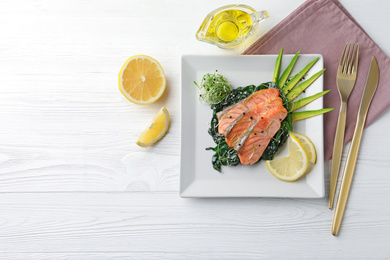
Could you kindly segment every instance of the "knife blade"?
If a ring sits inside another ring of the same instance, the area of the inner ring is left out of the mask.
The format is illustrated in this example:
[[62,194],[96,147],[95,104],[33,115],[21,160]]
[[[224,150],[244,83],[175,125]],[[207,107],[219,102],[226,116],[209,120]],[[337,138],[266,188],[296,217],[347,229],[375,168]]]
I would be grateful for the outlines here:
[[347,158],[346,165],[344,169],[342,180],[339,193],[334,216],[332,227],[332,233],[335,237],[338,235],[344,213],[355,168],[358,152],[366,118],[369,107],[372,99],[376,91],[379,79],[379,70],[377,62],[375,56],[373,56],[371,62],[370,68],[364,91],[360,105],[357,117],[357,121]]

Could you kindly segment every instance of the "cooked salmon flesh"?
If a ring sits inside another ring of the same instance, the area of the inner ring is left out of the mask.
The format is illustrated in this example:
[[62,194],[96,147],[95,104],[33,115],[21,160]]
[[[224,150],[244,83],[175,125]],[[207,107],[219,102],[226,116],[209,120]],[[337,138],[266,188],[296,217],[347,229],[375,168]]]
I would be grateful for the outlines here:
[[218,132],[225,136],[227,144],[236,150],[242,164],[253,164],[260,159],[271,139],[281,127],[281,123],[287,115],[287,111],[283,105],[283,102],[279,95],[279,89],[270,88],[255,92],[246,98],[235,104],[217,113],[217,117],[219,122],[218,127]]

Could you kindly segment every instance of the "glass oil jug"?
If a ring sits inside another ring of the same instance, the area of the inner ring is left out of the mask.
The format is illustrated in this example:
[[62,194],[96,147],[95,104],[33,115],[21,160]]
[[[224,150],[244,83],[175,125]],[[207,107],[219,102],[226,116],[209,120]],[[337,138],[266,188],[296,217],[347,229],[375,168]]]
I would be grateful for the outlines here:
[[216,45],[222,48],[233,48],[241,43],[253,35],[257,28],[259,23],[260,22],[269,17],[268,12],[264,10],[259,12],[250,6],[237,4],[220,7],[207,15],[197,32],[196,37],[198,40]]

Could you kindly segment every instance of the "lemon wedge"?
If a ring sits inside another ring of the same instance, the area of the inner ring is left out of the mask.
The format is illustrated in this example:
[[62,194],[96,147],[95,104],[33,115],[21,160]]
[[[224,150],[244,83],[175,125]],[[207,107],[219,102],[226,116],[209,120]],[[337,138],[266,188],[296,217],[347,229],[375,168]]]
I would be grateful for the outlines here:
[[164,107],[162,107],[154,117],[152,120],[141,134],[136,142],[136,144],[142,147],[147,147],[155,143],[161,139],[165,134],[166,133],[169,126],[169,114],[168,110]]
[[158,100],[163,93],[166,87],[166,77],[160,63],[151,57],[146,55],[137,55],[129,58],[122,67],[119,73],[119,89],[124,96],[133,103],[144,105],[152,103]]
[[304,148],[307,153],[309,162],[313,164],[317,163],[316,162],[316,150],[314,145],[308,137],[302,134],[295,132],[290,133],[292,134],[300,141]]
[[294,135],[290,133],[288,140],[289,148],[289,152],[288,156],[282,157],[276,157],[272,160],[266,162],[267,167],[274,176],[282,180],[287,181],[294,181],[298,179],[303,176],[306,172],[309,165],[309,161],[308,156],[301,142]]

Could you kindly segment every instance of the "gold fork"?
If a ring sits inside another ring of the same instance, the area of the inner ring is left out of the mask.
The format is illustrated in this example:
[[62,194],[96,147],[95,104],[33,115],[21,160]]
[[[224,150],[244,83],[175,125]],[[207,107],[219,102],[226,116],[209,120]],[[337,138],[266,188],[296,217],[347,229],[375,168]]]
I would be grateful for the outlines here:
[[355,84],[357,74],[358,60],[358,52],[359,48],[358,44],[349,44],[347,43],[344,49],[339,65],[337,73],[337,87],[340,95],[341,101],[340,109],[333,149],[332,161],[329,198],[329,208],[332,209],[333,205],[338,178],[340,166],[341,156],[343,147],[345,128],[347,105],[347,101],[350,94]]

